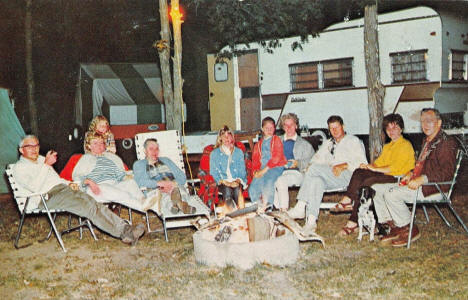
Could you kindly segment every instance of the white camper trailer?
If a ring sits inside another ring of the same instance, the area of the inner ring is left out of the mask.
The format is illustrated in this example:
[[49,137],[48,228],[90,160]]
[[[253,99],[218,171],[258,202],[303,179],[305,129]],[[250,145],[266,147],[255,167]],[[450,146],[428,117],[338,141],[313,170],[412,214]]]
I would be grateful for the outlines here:
[[[281,114],[293,112],[298,115],[302,126],[312,129],[326,127],[326,120],[331,115],[341,115],[346,123],[346,131],[355,134],[369,134],[369,120],[364,53],[363,18],[331,25],[315,38],[310,37],[301,49],[292,50],[291,46],[299,37],[280,39],[281,46],[269,53],[257,43],[252,43],[248,49],[245,45],[238,45],[237,49],[249,50],[246,54],[216,63],[215,54],[208,54],[208,68],[210,100],[211,129],[216,130],[226,124],[238,130],[254,130],[259,128],[261,119],[267,115],[277,119]],[[468,101],[467,61],[468,57],[468,17],[462,18],[449,13],[437,12],[429,7],[418,7],[379,15],[378,23],[381,80],[386,89],[384,101],[384,114],[396,112],[403,116],[407,133],[420,133],[419,110],[425,107],[437,107],[442,113],[462,116]]]

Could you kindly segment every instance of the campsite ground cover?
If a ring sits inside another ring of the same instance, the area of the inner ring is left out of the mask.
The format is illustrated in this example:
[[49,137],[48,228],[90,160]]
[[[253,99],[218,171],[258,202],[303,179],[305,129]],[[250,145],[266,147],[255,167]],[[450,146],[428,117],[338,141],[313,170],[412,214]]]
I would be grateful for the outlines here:
[[[431,221],[428,225],[419,225],[423,235],[409,250],[405,248],[395,249],[368,242],[368,236],[359,244],[354,237],[342,238],[335,236],[348,216],[321,213],[318,232],[326,238],[326,248],[317,243],[301,243],[300,248],[300,258],[295,265],[282,268],[268,265],[258,265],[247,272],[231,267],[224,268],[212,267],[196,264],[193,252],[192,235],[195,229],[170,230],[169,243],[165,242],[162,233],[146,234],[135,247],[129,247],[102,233],[98,234],[99,241],[94,242],[87,231],[84,235],[84,239],[80,241],[76,232],[63,237],[69,252],[63,254],[54,238],[44,243],[35,243],[27,248],[16,250],[13,245],[19,219],[14,201],[6,196],[0,198],[0,298],[5,299],[176,299],[202,298],[213,299],[312,299],[317,298],[382,299],[468,299],[468,268],[468,237],[445,226],[433,209],[429,209]],[[31,242],[46,235],[48,228],[47,219],[42,218],[27,218],[21,242]],[[464,220],[468,221],[467,172],[462,172],[462,179],[455,192],[454,205]],[[64,228],[66,224],[66,217],[62,216],[58,221],[59,227]],[[144,222],[140,215],[134,217],[134,222]],[[327,196],[325,200],[336,200],[338,196]],[[422,211],[418,209],[417,219],[422,220]]]

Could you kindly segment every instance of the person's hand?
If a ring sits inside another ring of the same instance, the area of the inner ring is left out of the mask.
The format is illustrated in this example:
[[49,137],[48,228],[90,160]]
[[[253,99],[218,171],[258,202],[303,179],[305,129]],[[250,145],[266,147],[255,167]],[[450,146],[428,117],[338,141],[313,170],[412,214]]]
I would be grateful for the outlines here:
[[99,195],[101,191],[98,185],[98,184],[93,181],[89,179],[86,179],[83,183],[88,186],[95,195]]
[[134,178],[134,175],[132,174],[126,174],[124,178],[124,180],[129,180]]
[[46,155],[44,163],[50,166],[52,166],[57,160],[57,152],[53,151],[54,150],[49,150]]
[[368,169],[369,167],[369,165],[364,163],[361,163],[359,166],[360,169]]
[[76,183],[73,182],[69,184],[69,186],[72,190],[77,191],[79,190],[79,185]]
[[263,177],[264,174],[268,171],[268,167],[265,167],[265,168],[254,172],[254,173],[253,177],[255,178],[259,178]]
[[339,177],[342,172],[347,169],[348,166],[347,163],[341,163],[343,164],[339,164],[332,167],[332,171],[335,176],[338,177]]
[[175,185],[174,182],[173,182],[169,180],[163,180],[158,182],[157,183],[157,184],[161,192],[168,194],[170,194],[172,191]]
[[292,169],[297,168],[298,162],[297,160],[292,159],[287,161],[293,162],[292,163],[291,166],[288,168]]
[[419,188],[423,183],[424,185],[424,178],[423,176],[419,176],[419,177],[413,179],[408,182],[408,188],[415,190]]

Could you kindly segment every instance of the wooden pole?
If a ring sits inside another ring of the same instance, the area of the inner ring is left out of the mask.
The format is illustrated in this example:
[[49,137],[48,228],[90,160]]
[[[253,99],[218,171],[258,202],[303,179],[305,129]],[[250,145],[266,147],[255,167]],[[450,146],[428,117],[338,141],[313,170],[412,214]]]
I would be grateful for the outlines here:
[[183,102],[183,97],[182,93],[183,81],[181,72],[182,54],[182,41],[181,34],[182,14],[179,7],[179,0],[171,0],[171,15],[173,28],[174,44],[173,72],[174,95],[173,110],[173,123],[174,129],[178,129],[180,131],[182,128]]

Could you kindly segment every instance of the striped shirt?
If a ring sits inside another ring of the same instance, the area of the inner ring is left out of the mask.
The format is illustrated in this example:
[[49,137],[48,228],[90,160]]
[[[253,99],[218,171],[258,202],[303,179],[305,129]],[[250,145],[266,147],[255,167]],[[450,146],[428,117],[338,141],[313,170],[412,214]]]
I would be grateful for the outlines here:
[[96,164],[92,172],[85,177],[97,183],[100,183],[106,181],[122,181],[126,174],[124,171],[119,169],[114,162],[107,158],[103,156],[97,156]]

